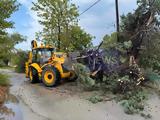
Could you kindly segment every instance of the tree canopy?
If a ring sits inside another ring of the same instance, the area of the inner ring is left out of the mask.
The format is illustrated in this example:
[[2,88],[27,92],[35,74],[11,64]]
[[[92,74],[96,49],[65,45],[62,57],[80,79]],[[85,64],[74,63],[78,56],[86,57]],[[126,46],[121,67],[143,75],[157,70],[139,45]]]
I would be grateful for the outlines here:
[[65,40],[65,37],[63,42],[62,44],[63,48],[62,49],[66,51],[70,51],[83,50],[92,46],[91,39],[92,41],[93,36],[92,36],[84,31],[80,26],[71,26],[68,33],[68,40]]
[[12,28],[13,27],[13,23],[12,21],[8,21],[8,17],[9,19],[13,13],[17,10],[18,10],[18,8],[19,4],[15,1],[17,0],[1,0],[0,3],[0,37],[2,41],[3,36],[2,35],[6,34],[5,30],[8,28]]
[[38,0],[37,3],[33,3],[34,7],[33,6],[32,10],[37,11],[37,15],[41,18],[39,21],[44,27],[43,30],[43,35],[45,39],[46,39],[48,43],[53,43],[59,48],[62,41],[61,42],[63,33],[64,34],[67,34],[69,27],[69,25],[77,23],[76,22],[76,18],[78,15],[78,11],[76,6],[74,5],[76,4],[70,4],[68,0]]
[[6,35],[4,40],[6,40],[4,42],[0,44],[1,48],[0,46],[1,53],[0,51],[0,59],[4,62],[5,62],[6,65],[8,65],[8,63],[10,60],[12,56],[12,52],[13,53],[15,49],[15,45],[26,40],[26,38],[18,33],[14,33],[12,34],[8,34]]
[[146,45],[144,44],[148,42],[146,41],[151,41],[151,38],[154,33],[158,31],[159,31],[160,19],[159,21],[160,9],[160,1],[158,0],[138,0],[137,2],[138,8],[132,13],[128,13],[126,16],[124,15],[121,16],[121,33],[122,31],[127,39],[132,41],[133,46],[131,50],[131,54],[133,54],[136,58],[139,53],[140,48],[141,50],[142,45]]
[[15,45],[25,40],[25,38],[21,35],[17,33],[9,34],[7,33],[7,29],[15,27],[14,26],[14,25],[13,21],[9,21],[9,19],[13,13],[17,10],[18,10],[18,8],[20,4],[15,0],[1,0],[0,3],[0,64],[3,60],[7,65],[9,60],[10,59],[12,50],[13,50]]
[[[88,34],[78,26],[78,21],[77,17],[79,16],[78,10],[75,4],[72,3],[67,0],[39,0],[35,3],[32,4],[34,5],[32,9],[32,10],[36,11],[38,16],[40,17],[39,23],[43,26],[43,30],[41,33],[42,37],[46,40],[47,43],[55,45],[59,50],[69,50],[81,49],[91,43],[91,39],[92,39],[91,35]],[[81,46],[77,44],[81,42],[82,47],[80,47]]]

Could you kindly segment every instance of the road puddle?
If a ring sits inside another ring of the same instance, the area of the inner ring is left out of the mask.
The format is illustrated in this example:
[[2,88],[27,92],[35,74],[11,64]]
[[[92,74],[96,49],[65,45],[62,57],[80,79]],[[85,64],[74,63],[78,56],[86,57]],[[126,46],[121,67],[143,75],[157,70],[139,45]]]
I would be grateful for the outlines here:
[[0,120],[23,120],[23,118],[19,103],[18,99],[13,95],[10,94],[6,96],[6,100],[4,104],[1,106],[0,107]]

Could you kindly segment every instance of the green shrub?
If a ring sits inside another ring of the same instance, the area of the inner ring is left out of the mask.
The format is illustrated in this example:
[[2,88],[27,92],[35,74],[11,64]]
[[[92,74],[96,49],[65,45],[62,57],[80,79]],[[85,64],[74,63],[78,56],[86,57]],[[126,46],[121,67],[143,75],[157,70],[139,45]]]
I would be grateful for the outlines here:
[[158,81],[160,81],[160,75],[158,71],[154,71],[153,69],[146,69],[145,72],[145,76],[147,80],[148,78],[148,80],[153,82]]
[[159,95],[160,91],[159,93],[160,89],[160,72],[152,69],[146,69],[145,72],[145,78],[148,80],[146,84],[148,87],[152,88],[152,90],[153,90],[157,93],[158,93],[159,96],[160,94]]
[[160,72],[160,46],[159,48],[160,44],[159,39],[160,35],[158,31],[157,33],[153,33],[152,37],[151,35],[151,40],[145,43],[147,44],[145,45],[143,50],[141,52],[139,58],[140,62],[139,60],[140,65],[144,68],[152,68],[154,70],[159,70]]
[[0,73],[0,86],[8,86],[10,82],[9,81],[9,76],[5,75]]
[[140,115],[144,118],[147,119],[151,119],[152,117],[152,115],[150,114],[141,113]]
[[28,57],[28,53],[24,51],[18,51],[15,56],[13,61],[16,66],[15,70],[17,71],[15,72],[24,73],[25,71],[25,62],[27,61]]
[[103,100],[104,99],[100,96],[96,95],[95,96],[91,96],[88,100],[94,104],[99,103],[97,102],[102,102]]
[[148,69],[146,68],[151,68],[155,70],[159,70],[160,72],[160,60],[159,55],[149,55],[148,53],[144,53],[144,54],[140,56],[140,64],[143,68]]
[[87,70],[87,67],[82,64],[78,63],[76,64],[74,64],[75,71],[78,76],[77,83],[79,85],[84,89],[87,90],[92,90],[93,89],[95,84],[95,80],[90,77],[90,72],[88,68]]
[[3,60],[0,60],[0,67],[2,67],[6,66]]
[[147,94],[141,89],[136,89],[136,90],[128,92],[121,96],[120,101],[121,104],[124,108],[125,113],[129,114],[133,114],[138,113],[144,110],[145,102],[145,101],[147,98]]
[[102,82],[100,88],[104,91],[109,91],[114,92],[117,86],[117,84],[119,76],[117,73],[114,73],[114,74],[106,76],[103,77],[103,84]]

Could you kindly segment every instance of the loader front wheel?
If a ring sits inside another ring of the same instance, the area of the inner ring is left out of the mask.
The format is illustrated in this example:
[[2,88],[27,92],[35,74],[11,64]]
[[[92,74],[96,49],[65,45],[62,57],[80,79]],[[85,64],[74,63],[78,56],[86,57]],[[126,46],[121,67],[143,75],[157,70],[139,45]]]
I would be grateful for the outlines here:
[[44,69],[42,73],[42,80],[43,84],[47,87],[51,87],[56,86],[58,79],[57,72],[56,68],[52,67],[48,67]]
[[29,78],[31,83],[37,83],[39,81],[38,76],[38,75],[37,71],[33,68],[31,67],[29,70]]

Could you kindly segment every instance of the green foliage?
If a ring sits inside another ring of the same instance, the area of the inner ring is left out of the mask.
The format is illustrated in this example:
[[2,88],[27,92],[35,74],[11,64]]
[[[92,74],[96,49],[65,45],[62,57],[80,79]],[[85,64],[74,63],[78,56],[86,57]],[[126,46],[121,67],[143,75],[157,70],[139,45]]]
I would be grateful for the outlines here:
[[151,119],[152,117],[152,115],[150,114],[141,113],[140,115],[146,119]]
[[130,80],[129,76],[127,75],[124,76],[119,79],[120,80],[124,82],[129,82]]
[[75,71],[78,76],[77,83],[78,81],[78,85],[80,85],[83,89],[88,90],[92,90],[93,89],[95,84],[95,80],[90,77],[90,72],[88,68],[87,70],[87,67],[79,63],[75,64],[74,65]]
[[[89,34],[84,31],[80,26],[72,26],[71,25],[70,30],[68,34],[68,38],[70,39],[67,40],[63,40],[62,47],[62,49],[66,51],[70,51],[83,50],[87,48],[90,48],[92,45],[91,41],[93,37]],[[65,39],[65,35],[64,38]]]
[[78,20],[77,18],[79,14],[78,15],[78,10],[75,4],[71,3],[67,0],[39,0],[35,3],[33,3],[34,7],[33,6],[32,10],[36,11],[41,20],[39,21],[44,27],[43,31],[36,35],[37,37],[37,35],[43,38],[47,44],[52,44],[62,51],[67,51],[82,50],[87,47],[90,47],[92,38],[92,36],[84,31],[79,25],[78,27]]
[[136,12],[130,13],[129,12],[126,16],[124,15],[121,16],[121,31],[123,32],[127,32],[127,34],[132,35],[134,35],[135,32],[139,32],[135,30],[140,27],[142,24],[143,26],[143,22],[147,22],[149,21],[144,21],[146,17],[147,17],[149,16],[144,16],[145,14],[148,15],[150,14],[147,12],[151,12],[154,13],[154,19],[153,23],[155,25],[153,25],[154,27],[158,25],[157,23],[159,20],[157,16],[158,14],[159,16],[160,10],[160,4],[159,0],[146,0],[148,1],[144,0],[137,0],[137,2],[138,8],[134,11]]
[[5,38],[4,37],[5,42],[0,44],[0,51],[1,49],[0,54],[0,63],[3,63],[0,65],[3,65],[8,66],[8,62],[12,60],[11,59],[15,45],[21,42],[25,41],[25,38],[21,35],[17,33],[12,33],[14,34],[7,34]]
[[20,42],[22,42],[24,40],[20,34],[16,33],[9,35],[6,31],[7,28],[13,28],[14,23],[11,21],[9,21],[9,19],[13,13],[17,10],[18,10],[19,4],[18,5],[17,0],[1,0],[0,3],[0,64],[1,66],[8,65],[8,63],[11,58],[11,53],[14,48],[14,46]]
[[126,15],[122,15],[121,18],[121,32],[123,32],[126,39],[133,41],[132,42],[132,46],[133,44],[131,51],[130,51],[133,55],[137,57],[139,54],[139,53],[143,47],[147,47],[148,42],[151,41],[152,41],[152,36],[154,33],[155,32],[159,31],[160,19],[159,20],[160,10],[160,4],[159,0],[138,0],[137,3],[138,7],[133,13],[129,13]]
[[132,42],[130,40],[126,41],[120,40],[124,42],[118,42],[117,39],[117,33],[112,33],[111,36],[105,35],[103,39],[103,43],[102,48],[106,49],[113,48],[114,48],[122,52],[126,52],[126,50],[130,49],[132,46]]
[[0,3],[0,27],[1,25],[0,32],[0,39],[1,37],[0,41],[1,42],[2,42],[1,40],[3,37],[4,34],[5,36],[5,32],[6,28],[11,28],[13,27],[13,23],[12,21],[8,21],[8,17],[9,19],[13,13],[18,9],[19,5],[16,1],[18,0],[1,0]]
[[147,79],[153,82],[160,81],[160,73],[157,72],[159,71],[153,71],[153,69],[146,69],[145,74],[146,79]]
[[147,69],[145,68],[153,68],[153,70],[159,70],[160,72],[160,54],[159,56],[160,50],[160,46],[159,48],[160,44],[160,39],[159,41],[160,34],[158,33],[154,33],[152,36],[150,41],[148,41],[146,45],[142,51],[141,50],[140,57],[140,64],[143,68]]
[[13,22],[8,20],[8,18],[10,18],[13,13],[18,9],[19,5],[16,1],[17,0],[1,0],[0,3],[0,27],[1,25],[0,30],[0,55],[1,55],[5,46],[8,46],[6,45],[7,41],[6,42],[7,37],[6,34],[7,36],[6,29],[8,28],[12,28],[13,26]]
[[[126,41],[123,40],[123,38],[120,38],[120,41],[122,42],[118,42],[117,39],[117,33],[113,33],[109,36],[110,35],[105,35],[103,39],[103,43],[101,47],[102,48],[107,50],[114,49],[119,50],[117,51],[121,52],[121,54],[120,59],[121,63],[125,63],[128,59],[127,52],[132,46],[132,42],[130,40]],[[114,63],[115,62],[115,58],[118,56],[111,57],[113,56],[108,55],[110,56],[105,56],[105,62],[108,63],[112,63],[112,62]]]
[[147,99],[147,95],[143,90],[139,89],[135,89],[135,90],[127,92],[126,94],[122,95],[120,99],[121,103],[121,104],[124,108],[125,113],[129,114],[133,114],[138,113],[144,110],[144,108],[145,102],[143,102]]
[[[152,11],[156,12],[156,14],[160,14],[160,1],[159,0],[148,0],[147,2],[146,0],[137,0],[137,4],[138,4],[138,6],[141,6],[142,8],[141,9],[144,12],[148,10],[148,7],[150,7],[150,8]],[[150,7],[152,5],[152,7]],[[139,9],[140,9],[140,8]]]
[[15,70],[17,71],[15,72],[24,73],[25,71],[25,63],[28,59],[28,53],[25,51],[18,51],[15,55],[14,60],[13,61],[16,66]]
[[127,94],[125,93],[129,91],[134,91],[134,89],[139,85],[135,85],[137,84],[137,79],[129,78],[129,76],[127,75],[124,76],[118,79],[118,83],[115,89],[115,93]]
[[3,60],[0,60],[0,67],[2,67],[6,66],[6,65]]
[[103,41],[102,48],[106,48],[111,47],[116,43],[117,43],[117,33],[112,33],[110,36],[106,34],[103,38]]
[[78,10],[75,4],[70,3],[68,0],[39,0],[35,3],[33,3],[34,7],[33,5],[32,10],[36,11],[38,16],[42,19],[38,21],[44,26],[44,28],[42,34],[42,38],[43,36],[47,43],[54,44],[57,48],[61,47],[61,45],[63,42],[63,40],[67,40],[66,41],[70,38],[67,37],[68,35],[71,24],[74,25],[78,24],[77,23],[77,19],[76,18],[78,15]]
[[0,86],[8,86],[10,82],[9,81],[9,76],[5,75],[0,73]]
[[115,88],[116,89],[119,76],[119,75],[115,73],[113,74],[108,76],[104,76],[103,78],[103,82],[100,87],[103,91],[109,91],[114,92]]
[[94,104],[99,103],[97,102],[102,102],[103,101],[103,97],[96,95],[92,96],[88,99],[88,100]]

